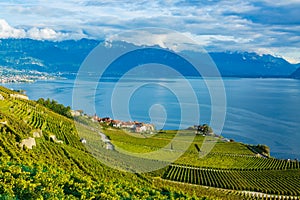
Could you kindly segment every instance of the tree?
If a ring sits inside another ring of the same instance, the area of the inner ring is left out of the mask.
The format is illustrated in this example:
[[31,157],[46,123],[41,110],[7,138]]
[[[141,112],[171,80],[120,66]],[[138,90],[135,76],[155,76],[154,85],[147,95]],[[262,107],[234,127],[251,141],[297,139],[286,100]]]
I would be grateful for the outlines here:
[[202,124],[204,125],[198,125],[197,128],[197,134],[202,134],[206,135],[213,132],[211,127],[207,124]]
[[67,117],[70,118],[72,118],[71,111],[71,107],[69,106],[64,106],[63,104],[59,104],[58,102],[54,100],[50,100],[48,97],[47,100],[46,100],[42,98],[41,98],[37,100],[37,104],[38,103],[48,108],[57,113]]

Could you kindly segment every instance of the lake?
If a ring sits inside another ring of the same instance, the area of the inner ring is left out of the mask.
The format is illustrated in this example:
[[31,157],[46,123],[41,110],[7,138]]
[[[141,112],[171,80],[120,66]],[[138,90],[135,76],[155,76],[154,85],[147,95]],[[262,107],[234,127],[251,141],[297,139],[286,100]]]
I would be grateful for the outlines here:
[[[78,103],[74,104],[73,97],[74,80],[57,80],[39,81],[29,84],[23,83],[15,84],[1,84],[9,88],[26,90],[28,97],[35,100],[41,97],[54,99],[66,105],[72,105],[74,109],[82,109],[87,113],[91,115],[96,114],[101,117],[107,116],[127,121],[132,120],[154,123],[158,129],[176,129],[181,121],[183,127],[193,126],[198,117],[193,115],[195,108],[199,107],[200,123],[210,123],[212,115],[210,93],[202,79],[191,79],[187,80],[193,88],[197,102],[197,106],[193,98],[183,85],[182,80],[177,79],[169,80],[141,80],[129,79],[116,86],[116,82],[113,78],[105,80],[95,87],[96,89],[89,87],[93,84],[88,81],[81,82],[77,87],[79,92],[74,97]],[[223,78],[226,95],[226,101],[227,101],[224,126],[221,132],[224,137],[251,144],[267,144],[271,149],[271,155],[280,158],[300,158],[300,80],[287,79]],[[190,114],[181,119],[183,112]],[[111,99],[112,94],[115,95],[112,102]],[[180,106],[184,107],[185,111],[182,111]],[[128,99],[127,92],[131,92]],[[136,88],[132,91],[130,88]],[[221,88],[214,88],[217,90]]]

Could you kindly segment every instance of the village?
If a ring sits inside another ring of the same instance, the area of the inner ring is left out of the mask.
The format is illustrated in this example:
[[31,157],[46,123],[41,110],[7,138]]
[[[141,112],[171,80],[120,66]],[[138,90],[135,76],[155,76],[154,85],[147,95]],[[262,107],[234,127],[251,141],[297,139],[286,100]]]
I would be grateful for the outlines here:
[[98,122],[103,125],[110,126],[116,128],[124,129],[125,130],[136,133],[143,133],[154,134],[155,130],[155,126],[153,124],[149,124],[141,122],[135,121],[124,121],[113,119],[112,119],[109,117],[99,118],[96,114],[92,117],[92,121],[97,122]]
[[[101,118],[95,114],[93,116],[89,116],[86,114],[81,110],[71,110],[71,114],[73,117],[80,116],[85,116],[91,119],[93,122],[97,122],[104,126],[108,126],[116,128],[123,129],[130,132],[137,133],[145,133],[152,134],[156,133],[155,125],[137,121],[125,121],[109,118],[111,117],[105,117]],[[194,130],[196,135],[204,135],[202,136],[209,135],[213,136],[215,135],[211,127],[207,124],[202,124],[204,125],[195,125],[188,128],[186,129],[190,130]]]
[[51,75],[45,72],[41,72],[33,70],[27,71],[29,70],[19,70],[7,68],[0,66],[0,83],[32,83],[36,81],[37,80],[49,80],[58,78],[58,76],[53,74]]

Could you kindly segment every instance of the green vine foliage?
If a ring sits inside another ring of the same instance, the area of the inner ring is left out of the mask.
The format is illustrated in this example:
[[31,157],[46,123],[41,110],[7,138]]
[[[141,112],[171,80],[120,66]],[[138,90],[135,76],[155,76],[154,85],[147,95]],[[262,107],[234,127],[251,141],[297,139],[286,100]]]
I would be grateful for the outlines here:
[[[16,92],[0,86],[0,93],[5,99],[0,101],[0,199],[149,199],[257,199],[261,198],[251,194],[240,192],[244,190],[287,196],[295,196],[300,195],[299,162],[257,157],[245,145],[238,143],[226,143],[218,142],[216,146],[208,156],[202,159],[198,159],[198,152],[195,148],[195,144],[201,145],[204,136],[197,136],[187,152],[173,164],[155,172],[144,174],[128,173],[107,167],[92,155],[81,142],[77,130],[81,130],[89,141],[97,142],[99,140],[93,140],[94,135],[98,135],[97,125],[86,118],[82,118],[76,123],[68,116],[69,108],[63,109],[64,114],[55,110],[62,107],[55,101],[41,100],[39,102],[14,98],[9,95]],[[111,127],[101,130],[110,137],[113,143],[121,145],[126,149],[133,152],[157,150],[169,143],[177,132],[171,131],[162,132],[145,140],[138,138],[130,138],[119,130]],[[32,149],[25,146],[21,147],[20,143],[25,140],[34,137],[35,143]],[[106,146],[100,143],[99,146]]]

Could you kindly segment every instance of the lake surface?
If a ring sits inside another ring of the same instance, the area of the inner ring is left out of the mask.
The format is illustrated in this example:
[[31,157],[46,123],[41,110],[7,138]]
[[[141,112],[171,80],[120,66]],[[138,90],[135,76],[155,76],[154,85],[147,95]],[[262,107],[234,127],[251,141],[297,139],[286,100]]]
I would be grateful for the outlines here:
[[[212,102],[210,93],[202,79],[188,79],[189,83],[193,88],[198,104],[196,105],[193,98],[183,85],[182,80],[177,79],[169,80],[139,80],[131,79],[123,82],[116,86],[116,81],[112,80],[105,80],[93,88],[89,86],[94,85],[88,81],[84,81],[77,85],[78,93],[73,97],[74,80],[56,80],[40,81],[30,84],[1,84],[9,88],[26,90],[28,97],[35,100],[41,97],[54,99],[66,105],[72,105],[74,109],[82,109],[87,113],[92,115],[96,113],[98,116],[103,117],[107,116],[127,121],[132,120],[154,123],[158,129],[162,128],[167,129],[176,129],[181,121],[183,127],[193,126],[196,118],[193,114],[198,105],[201,123],[210,123],[212,115],[211,106]],[[266,144],[271,147],[272,156],[279,158],[300,158],[300,80],[286,79],[258,79],[236,78],[224,78],[224,82],[227,103],[223,130],[221,130],[222,136],[251,144]],[[192,114],[181,119],[182,111],[180,106],[184,107],[185,112]],[[131,91],[128,99],[126,94],[129,91]],[[218,91],[223,88],[213,88]],[[130,88],[136,88],[132,92]],[[77,100],[75,105],[73,98]],[[112,95],[115,95],[111,101]],[[129,116],[123,113],[129,113]]]

